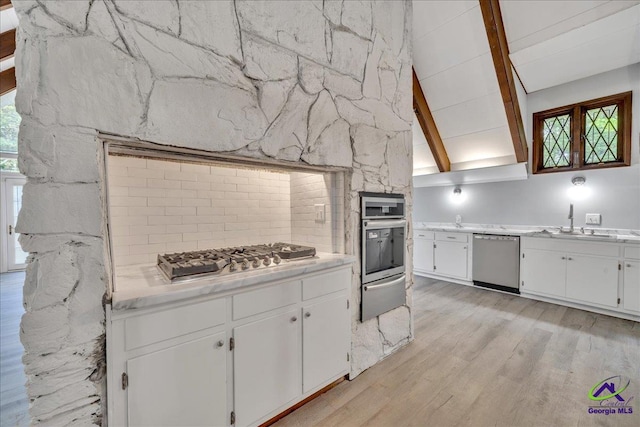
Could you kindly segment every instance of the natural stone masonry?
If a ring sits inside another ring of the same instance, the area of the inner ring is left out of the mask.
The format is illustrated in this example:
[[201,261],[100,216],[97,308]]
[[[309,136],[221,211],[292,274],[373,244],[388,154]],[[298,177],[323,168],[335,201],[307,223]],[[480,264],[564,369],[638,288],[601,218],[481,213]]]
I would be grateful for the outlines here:
[[[16,65],[18,84],[16,105],[23,118],[19,139],[19,166],[28,179],[18,224],[23,248],[30,253],[24,296],[25,313],[21,329],[33,424],[81,425],[105,423],[105,318],[103,300],[109,281],[110,262],[105,250],[107,233],[103,195],[104,183],[100,134],[113,134],[160,143],[251,157],[351,168],[346,180],[345,251],[359,256],[359,190],[404,193],[411,207],[411,1],[217,1],[183,0],[135,1],[113,0],[13,0],[20,22],[17,38]],[[352,290],[352,376],[356,375],[412,339],[411,279],[407,281],[407,305],[364,323],[359,323],[359,266],[355,266]],[[408,229],[407,271],[411,271],[412,243]]]

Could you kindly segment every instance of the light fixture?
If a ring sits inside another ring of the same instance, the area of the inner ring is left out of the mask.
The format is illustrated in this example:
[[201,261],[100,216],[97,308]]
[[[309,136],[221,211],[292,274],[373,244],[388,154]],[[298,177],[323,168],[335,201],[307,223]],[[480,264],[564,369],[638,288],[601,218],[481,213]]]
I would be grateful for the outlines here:
[[460,186],[456,186],[450,194],[450,199],[452,203],[457,204],[462,203],[466,197],[466,194],[463,194],[461,189]]
[[579,200],[583,200],[589,196],[591,192],[590,189],[586,185],[586,178],[583,176],[575,176],[571,179],[572,185],[568,190],[568,194],[571,200],[577,201]]
[[582,176],[574,176],[571,181],[573,185],[578,186],[583,186],[586,182],[586,178]]
[[454,198],[455,197],[460,197],[462,196],[462,192],[460,187],[458,186],[456,186],[453,191]]

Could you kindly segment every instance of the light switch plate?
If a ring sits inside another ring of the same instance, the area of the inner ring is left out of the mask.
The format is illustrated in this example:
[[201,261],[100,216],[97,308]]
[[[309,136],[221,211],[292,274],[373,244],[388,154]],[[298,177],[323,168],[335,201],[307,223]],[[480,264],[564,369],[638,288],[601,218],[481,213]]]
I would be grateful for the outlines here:
[[314,204],[315,212],[315,222],[322,223],[326,222],[325,221],[325,204]]
[[600,225],[601,223],[601,214],[586,213],[585,223],[588,225]]

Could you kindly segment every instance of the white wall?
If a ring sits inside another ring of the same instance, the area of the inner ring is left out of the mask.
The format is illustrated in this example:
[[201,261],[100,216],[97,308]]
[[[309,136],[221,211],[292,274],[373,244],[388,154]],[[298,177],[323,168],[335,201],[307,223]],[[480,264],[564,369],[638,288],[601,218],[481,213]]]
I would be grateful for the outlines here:
[[[602,227],[615,228],[640,229],[640,157],[638,140],[640,131],[640,63],[631,66],[533,93],[527,95],[527,131],[531,159],[532,134],[532,114],[539,111],[626,91],[633,90],[632,155],[632,166],[598,170],[532,175],[525,181],[517,181],[469,185],[462,187],[465,200],[456,205],[449,199],[454,187],[415,188],[414,221],[435,222],[454,222],[456,213],[462,215],[463,222],[472,223],[539,225],[568,225],[567,215],[570,202],[575,204],[575,225],[584,226],[584,213],[602,213]],[[591,195],[582,200],[572,200],[566,192],[571,186],[571,178],[577,175],[584,176]]]

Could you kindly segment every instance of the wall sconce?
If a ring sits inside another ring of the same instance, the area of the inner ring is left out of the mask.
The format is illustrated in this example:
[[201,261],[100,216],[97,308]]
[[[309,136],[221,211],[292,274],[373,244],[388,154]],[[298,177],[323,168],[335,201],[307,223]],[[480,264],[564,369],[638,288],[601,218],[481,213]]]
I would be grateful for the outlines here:
[[586,178],[583,176],[576,176],[571,179],[573,185],[568,189],[568,193],[569,197],[573,200],[582,200],[586,198],[590,195],[591,191],[586,185]]
[[466,194],[463,194],[461,189],[460,186],[456,186],[453,190],[453,191],[450,197],[452,202],[456,204],[463,202],[466,197]]

